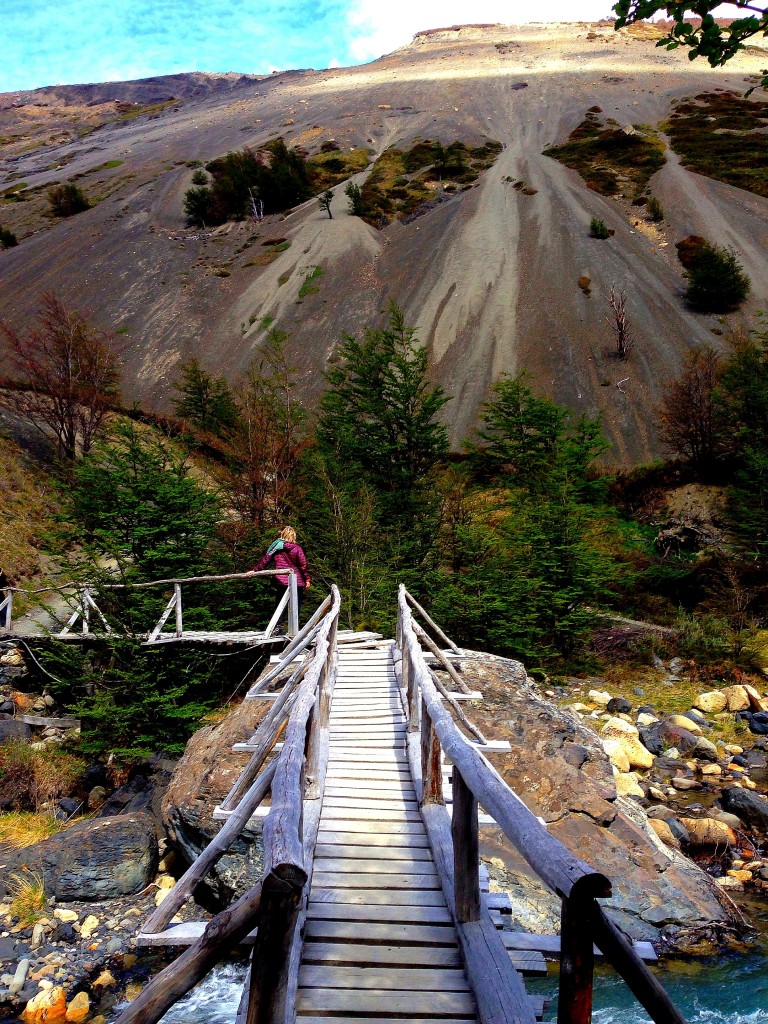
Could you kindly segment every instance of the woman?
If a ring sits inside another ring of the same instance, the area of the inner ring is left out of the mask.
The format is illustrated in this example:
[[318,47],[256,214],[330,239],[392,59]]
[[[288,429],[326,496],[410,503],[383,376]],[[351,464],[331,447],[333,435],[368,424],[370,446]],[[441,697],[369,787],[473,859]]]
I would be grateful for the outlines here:
[[266,569],[273,560],[275,569],[284,569],[287,573],[278,575],[273,578],[281,599],[289,584],[290,576],[288,570],[295,572],[297,581],[298,608],[301,609],[304,594],[311,584],[311,580],[307,570],[307,563],[305,554],[301,546],[296,543],[296,530],[288,526],[282,530],[277,540],[272,543],[265,554],[254,567],[254,572]]

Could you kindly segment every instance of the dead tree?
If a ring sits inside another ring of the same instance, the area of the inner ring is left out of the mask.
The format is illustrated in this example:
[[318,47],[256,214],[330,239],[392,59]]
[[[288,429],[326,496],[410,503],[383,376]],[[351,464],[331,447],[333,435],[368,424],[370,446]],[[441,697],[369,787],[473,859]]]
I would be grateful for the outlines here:
[[59,458],[71,464],[79,451],[88,452],[108,410],[119,401],[121,354],[115,335],[95,328],[80,312],[68,308],[54,292],[43,295],[37,321],[24,333],[0,321],[0,334],[10,350],[15,364],[16,376],[3,400],[47,437],[54,437]]
[[634,345],[634,333],[627,310],[627,298],[626,293],[623,289],[617,290],[616,286],[612,284],[608,298],[611,311],[611,315],[605,318],[614,333],[615,343],[614,351],[617,357],[622,360],[626,360]]

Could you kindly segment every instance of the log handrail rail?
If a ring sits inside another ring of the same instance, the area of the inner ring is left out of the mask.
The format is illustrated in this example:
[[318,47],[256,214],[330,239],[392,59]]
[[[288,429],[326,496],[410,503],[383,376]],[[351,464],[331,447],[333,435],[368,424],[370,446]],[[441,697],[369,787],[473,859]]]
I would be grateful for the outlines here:
[[[246,937],[257,926],[245,1013],[248,1024],[286,1024],[286,999],[290,983],[289,970],[295,959],[298,914],[309,876],[304,860],[310,861],[316,838],[319,809],[313,816],[303,814],[304,801],[320,806],[328,751],[327,711],[335,680],[337,631],[340,606],[339,590],[333,585],[326,613],[315,632],[315,652],[292,673],[293,684],[279,707],[273,706],[263,724],[260,768],[284,725],[286,730],[282,752],[249,783],[222,829],[185,873],[147,921],[144,930],[164,928],[216,862],[236,839],[261,801],[271,792],[273,801],[264,823],[265,871],[257,883],[229,907],[213,917],[200,938],[150,982],[137,999],[124,1009],[115,1024],[156,1024],[169,1008],[192,988],[216,964],[226,950]],[[314,759],[314,777],[310,780],[304,766],[313,750],[320,753]]]
[[552,835],[461,731],[443,702],[424,659],[419,640],[424,635],[414,624],[407,589],[401,584],[398,596],[397,642],[401,657],[401,679],[408,722],[409,752],[421,778],[420,802],[427,825],[443,807],[441,748],[452,764],[453,784],[452,837],[453,867],[449,905],[458,924],[480,920],[483,907],[476,876],[479,860],[477,814],[480,804],[492,817],[539,878],[561,899],[561,959],[558,1024],[590,1024],[592,1007],[593,943],[603,952],[656,1024],[685,1024],[685,1020],[629,942],[595,900],[611,896],[611,881],[574,855]]

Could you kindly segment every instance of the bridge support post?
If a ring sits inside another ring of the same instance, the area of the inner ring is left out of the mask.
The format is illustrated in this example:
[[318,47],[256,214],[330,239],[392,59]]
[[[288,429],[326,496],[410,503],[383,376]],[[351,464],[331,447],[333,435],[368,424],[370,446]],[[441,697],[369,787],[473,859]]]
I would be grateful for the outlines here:
[[455,765],[452,774],[453,781],[452,785],[453,803],[451,830],[454,854],[454,876],[456,916],[458,921],[464,923],[481,920],[481,906],[479,876],[480,861],[479,850],[478,802]]
[[181,588],[180,584],[174,584],[175,630],[176,637],[181,637],[183,634],[183,618],[182,601]]
[[422,702],[421,729],[422,803],[444,803],[442,780],[442,765],[441,748],[434,725],[426,710],[426,706]]
[[299,629],[298,589],[296,573],[291,572],[289,576],[289,621],[288,636],[295,636]]
[[579,894],[578,886],[574,886],[569,896],[562,899],[561,912],[561,945],[558,1011],[558,1024],[590,1024],[592,1017],[592,997],[594,965],[592,914],[594,903],[592,896]]
[[0,613],[2,613],[3,618],[0,624],[0,629],[11,632],[12,623],[13,591],[9,590],[5,592],[5,596],[0,605]]

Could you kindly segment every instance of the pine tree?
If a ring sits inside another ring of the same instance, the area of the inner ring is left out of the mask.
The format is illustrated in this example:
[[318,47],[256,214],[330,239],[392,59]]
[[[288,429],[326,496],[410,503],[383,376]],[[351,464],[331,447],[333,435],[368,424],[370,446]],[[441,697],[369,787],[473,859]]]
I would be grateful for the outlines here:
[[182,396],[172,401],[176,415],[188,421],[198,429],[221,437],[229,433],[237,421],[237,407],[226,379],[222,377],[214,377],[202,368],[198,360],[194,358],[181,366],[181,380],[172,386]]

